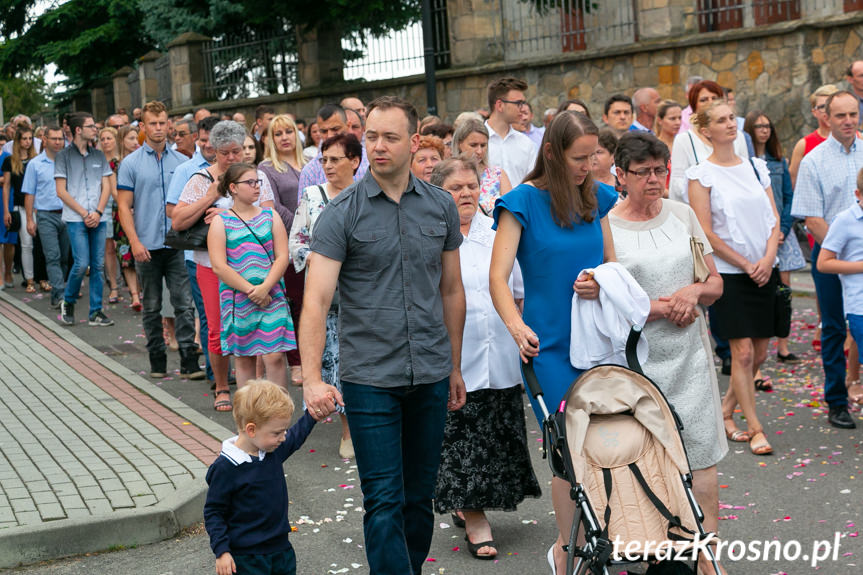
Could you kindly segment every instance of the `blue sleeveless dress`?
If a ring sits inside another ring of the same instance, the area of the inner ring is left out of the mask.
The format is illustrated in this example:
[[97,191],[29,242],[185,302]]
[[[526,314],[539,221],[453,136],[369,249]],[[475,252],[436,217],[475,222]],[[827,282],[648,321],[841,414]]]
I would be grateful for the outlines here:
[[[603,263],[603,236],[600,221],[614,206],[618,198],[617,193],[605,188],[596,188],[598,213],[592,222],[575,223],[569,228],[560,227],[553,220],[549,193],[528,184],[521,184],[497,200],[494,211],[495,229],[502,209],[511,212],[523,228],[516,256],[524,277],[524,322],[539,336],[540,352],[534,359],[534,367],[543,391],[546,404],[550,412],[556,411],[566,391],[581,372],[569,363],[571,325],[571,308],[574,283],[581,269],[596,267]],[[538,420],[542,425],[542,414],[536,401],[531,397],[531,403]]]

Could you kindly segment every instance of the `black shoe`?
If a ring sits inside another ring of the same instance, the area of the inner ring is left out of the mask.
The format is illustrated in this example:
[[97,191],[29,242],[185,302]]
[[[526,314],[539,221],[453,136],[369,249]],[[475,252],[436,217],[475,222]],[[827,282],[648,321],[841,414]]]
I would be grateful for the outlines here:
[[831,408],[830,407],[828,419],[829,423],[834,427],[844,429],[855,429],[856,425],[853,419],[850,415],[846,406],[841,407]]
[[200,380],[205,378],[206,374],[199,364],[197,352],[189,352],[187,353],[181,353],[181,365],[180,374],[184,379],[195,380]]
[[74,304],[64,300],[60,302],[60,314],[58,318],[61,323],[65,325],[70,326],[75,324],[74,313]]
[[729,357],[727,358],[722,358],[721,375],[731,376],[731,358]]
[[796,362],[801,359],[793,353],[789,352],[788,354],[784,355],[777,352],[777,358],[779,362]]
[[105,327],[114,325],[114,321],[108,318],[101,310],[98,310],[89,317],[88,326]]
[[167,356],[163,353],[151,353],[149,357],[151,370],[150,373],[150,378],[159,379],[166,377],[167,373]]
[[62,296],[58,298],[51,296],[50,301],[50,307],[53,309],[59,309],[62,300]]

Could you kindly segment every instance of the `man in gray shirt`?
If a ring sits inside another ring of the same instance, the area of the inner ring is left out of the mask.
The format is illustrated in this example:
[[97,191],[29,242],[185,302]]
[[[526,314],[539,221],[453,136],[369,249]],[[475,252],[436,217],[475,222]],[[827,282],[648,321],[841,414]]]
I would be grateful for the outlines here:
[[[409,102],[393,97],[381,97],[369,104],[364,142],[371,168],[364,178],[332,199],[317,221],[312,242],[299,332],[306,405],[313,418],[320,420],[333,411],[336,403],[345,405],[364,496],[364,535],[370,571],[378,575],[419,575],[429,549],[433,530],[432,502],[447,409],[460,409],[465,403],[465,388],[460,369],[465,307],[458,248],[462,240],[457,209],[449,194],[414,177],[410,171],[411,157],[419,145],[417,112]],[[337,283],[340,289],[340,375],[342,391],[321,381],[321,359],[325,341],[325,320]]]
[[104,154],[99,150],[89,145],[98,133],[93,116],[83,111],[69,115],[68,125],[73,136],[73,143],[58,153],[55,159],[54,174],[57,196],[63,202],[62,219],[68,232],[73,260],[73,265],[65,289],[64,297],[60,307],[60,322],[66,325],[74,325],[74,307],[88,266],[90,270],[89,295],[89,326],[109,326],[115,323],[102,313],[103,284],[102,275],[104,264],[106,229],[110,214],[104,214],[112,185],[113,172]]

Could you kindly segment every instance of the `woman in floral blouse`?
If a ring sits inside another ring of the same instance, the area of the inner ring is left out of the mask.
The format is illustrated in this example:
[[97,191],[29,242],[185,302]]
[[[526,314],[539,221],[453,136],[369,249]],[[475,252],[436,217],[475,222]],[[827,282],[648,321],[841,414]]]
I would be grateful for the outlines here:
[[[301,272],[305,269],[308,257],[311,252],[310,246],[314,223],[329,201],[352,183],[362,157],[362,146],[353,134],[342,133],[325,140],[321,145],[321,161],[327,180],[326,184],[307,187],[303,192],[294,217],[289,236],[289,249],[292,262],[297,273]],[[336,292],[326,320],[326,342],[322,360],[322,377],[323,381],[340,389],[338,353],[338,292]],[[354,454],[350,433],[342,406],[336,406],[341,418],[342,428],[342,436],[339,449],[339,455],[346,459],[352,458]]]

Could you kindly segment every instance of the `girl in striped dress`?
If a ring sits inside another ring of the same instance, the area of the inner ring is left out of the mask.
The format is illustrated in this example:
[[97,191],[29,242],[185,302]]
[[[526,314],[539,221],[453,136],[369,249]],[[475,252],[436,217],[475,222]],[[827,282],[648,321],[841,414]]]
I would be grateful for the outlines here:
[[274,216],[272,209],[262,209],[254,204],[259,198],[261,181],[255,167],[248,164],[234,164],[227,169],[218,185],[220,195],[233,197],[233,207],[222,211],[213,219],[208,235],[208,248],[213,270],[220,280],[221,330],[221,346],[224,354],[234,355],[238,387],[255,377],[256,356],[262,356],[268,379],[284,387],[286,383],[285,351],[296,349],[295,334],[284,291],[283,277],[289,261],[288,238],[282,219]]

